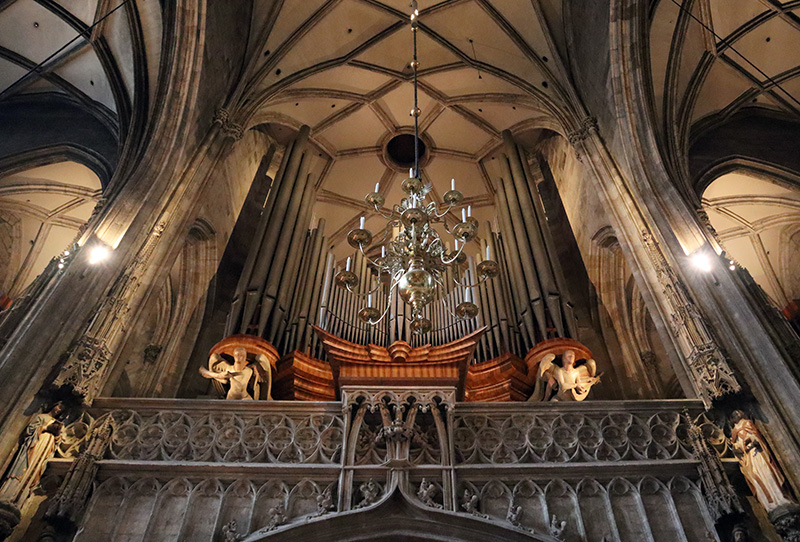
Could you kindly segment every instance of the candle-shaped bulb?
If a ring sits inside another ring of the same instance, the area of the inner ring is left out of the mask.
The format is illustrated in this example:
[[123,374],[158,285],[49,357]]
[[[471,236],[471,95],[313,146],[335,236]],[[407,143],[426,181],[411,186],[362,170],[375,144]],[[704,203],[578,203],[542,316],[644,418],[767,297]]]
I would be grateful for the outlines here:
[[409,178],[413,178],[414,177],[413,172],[414,172],[413,168],[409,168]]
[[467,210],[467,216],[470,217],[471,217],[471,205],[468,205]]
[[361,216],[363,217],[360,217],[360,229],[364,229],[365,223],[365,217]]
[[455,189],[455,181],[453,177],[451,180],[451,191],[454,191]]
[[381,246],[381,257],[384,258],[386,254],[385,255],[386,251],[385,246]]
[[459,243],[458,239],[454,239],[454,243],[455,251],[458,251],[459,247]]
[[379,182],[376,182],[375,187],[375,188],[374,192],[377,193],[379,192]]
[[462,218],[462,222],[466,222],[466,213],[465,209],[462,208],[461,211]]
[[351,257],[348,256],[346,263],[346,271],[350,271],[351,269]]
[[465,288],[464,293],[464,298],[465,302],[470,302],[472,301],[471,296],[471,291],[469,288]]
[[372,305],[372,293],[368,294],[368,306],[371,307]]
[[490,245],[487,244],[486,249],[486,260],[491,260],[491,256]]

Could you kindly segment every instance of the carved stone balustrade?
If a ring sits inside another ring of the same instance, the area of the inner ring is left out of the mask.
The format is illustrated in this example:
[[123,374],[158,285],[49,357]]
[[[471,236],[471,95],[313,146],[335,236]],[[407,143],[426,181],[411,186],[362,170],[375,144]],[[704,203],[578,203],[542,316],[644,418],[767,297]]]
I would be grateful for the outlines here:
[[[427,510],[440,521],[469,516],[533,540],[568,541],[634,540],[636,533],[661,532],[689,542],[713,540],[713,523],[700,487],[699,463],[693,454],[687,417],[702,413],[701,401],[639,401],[570,403],[457,403],[455,389],[380,389],[345,388],[342,402],[169,400],[157,399],[98,399],[84,418],[66,427],[58,458],[51,461],[46,475],[50,480],[63,478],[96,426],[108,420],[112,429],[103,457],[96,461],[97,477],[76,540],[109,540],[138,533],[147,540],[161,540],[179,534],[178,539],[251,540],[286,540],[293,528],[339,515],[379,509],[387,499],[406,499],[415,510]],[[168,521],[166,513],[183,516],[180,526]]]

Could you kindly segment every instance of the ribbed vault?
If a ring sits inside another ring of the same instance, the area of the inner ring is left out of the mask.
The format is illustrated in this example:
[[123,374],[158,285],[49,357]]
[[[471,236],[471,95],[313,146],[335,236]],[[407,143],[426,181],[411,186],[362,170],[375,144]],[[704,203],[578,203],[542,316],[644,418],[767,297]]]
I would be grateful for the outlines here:
[[23,94],[52,93],[64,95],[106,121],[124,129],[134,113],[134,104],[145,105],[156,78],[161,45],[161,8],[158,2],[138,0],[115,0],[111,2],[100,0],[2,0],[0,6],[0,100]]
[[[263,44],[249,70],[247,89],[241,100],[250,126],[268,123],[296,128],[304,124],[311,126],[311,140],[318,149],[319,164],[312,171],[319,189],[315,214],[327,220],[327,230],[341,257],[348,250],[342,242],[347,231],[366,213],[367,227],[376,231],[386,225],[365,207],[362,196],[378,182],[389,203],[400,199],[400,181],[408,174],[384,158],[384,147],[395,134],[411,131],[413,95],[410,67],[412,41],[406,0],[309,0],[299,4],[286,2],[275,7],[255,5],[251,35],[262,36]],[[422,175],[433,182],[435,199],[446,191],[453,177],[481,223],[493,217],[491,174],[483,160],[502,144],[501,132],[509,128],[517,132],[533,127],[553,129],[564,133],[574,128],[575,102],[557,44],[562,41],[560,11],[546,2],[522,2],[513,0],[421,1],[419,44],[421,133],[429,152]]]
[[[767,111],[770,117],[796,121],[800,119],[800,27],[800,5],[797,1],[727,0],[659,0],[651,3],[649,35],[649,55],[653,92],[653,109],[657,126],[667,157],[678,173],[688,178],[691,173],[686,159],[690,144],[710,129],[714,129],[747,111]],[[740,148],[748,146],[747,135],[741,134]],[[774,144],[783,144],[780,134],[775,139]]]

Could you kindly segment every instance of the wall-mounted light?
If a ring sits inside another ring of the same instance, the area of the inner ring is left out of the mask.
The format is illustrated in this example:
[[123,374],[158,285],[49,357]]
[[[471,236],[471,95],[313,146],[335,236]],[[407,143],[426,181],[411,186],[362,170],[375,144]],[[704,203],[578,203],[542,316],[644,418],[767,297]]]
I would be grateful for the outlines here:
[[691,261],[695,268],[703,272],[707,273],[712,271],[712,264],[711,260],[707,254],[700,252],[695,252],[691,257]]
[[101,244],[97,244],[90,249],[88,262],[93,265],[95,265],[107,259],[110,255],[110,249],[106,246]]

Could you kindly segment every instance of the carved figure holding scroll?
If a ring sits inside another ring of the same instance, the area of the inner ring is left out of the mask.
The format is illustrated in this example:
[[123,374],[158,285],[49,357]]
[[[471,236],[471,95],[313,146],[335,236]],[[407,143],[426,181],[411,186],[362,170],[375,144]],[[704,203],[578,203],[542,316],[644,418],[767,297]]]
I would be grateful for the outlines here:
[[585,399],[592,387],[599,382],[602,375],[597,374],[595,361],[591,358],[576,366],[576,354],[574,350],[568,349],[562,355],[562,366],[554,364],[555,354],[547,354],[541,361],[538,366],[534,391],[528,401],[581,401]]
[[221,393],[225,393],[223,385],[228,383],[229,387],[226,394],[226,400],[258,400],[261,394],[265,394],[267,400],[271,399],[271,389],[272,379],[270,363],[265,355],[258,354],[254,363],[247,363],[247,350],[243,347],[236,347],[233,351],[234,362],[233,366],[218,353],[211,354],[209,361],[210,370],[200,367],[199,371],[203,377],[214,380],[215,388]]
[[48,412],[37,415],[33,422],[27,426],[18,450],[13,462],[6,473],[6,477],[0,489],[0,500],[15,505],[18,509],[22,506],[38,483],[49,459],[53,457],[56,445],[60,436],[63,425],[62,421],[66,411],[63,404],[59,402]]
[[731,433],[731,442],[739,460],[740,468],[751,490],[765,509],[769,512],[782,505],[789,504],[793,502],[787,495],[784,486],[785,480],[783,475],[773,459],[759,430],[752,420],[748,419],[742,411],[737,410],[732,413],[733,427]]

